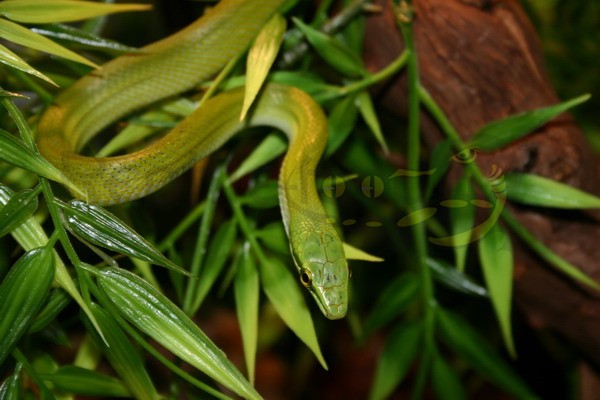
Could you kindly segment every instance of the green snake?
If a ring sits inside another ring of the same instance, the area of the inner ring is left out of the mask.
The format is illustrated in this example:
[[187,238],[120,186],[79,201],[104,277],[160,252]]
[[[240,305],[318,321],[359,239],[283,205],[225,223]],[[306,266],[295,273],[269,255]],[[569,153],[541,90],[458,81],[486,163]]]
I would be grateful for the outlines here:
[[247,49],[262,27],[277,11],[284,0],[223,0],[197,21],[173,35],[142,48],[140,53],[122,55],[82,78],[58,96],[41,117],[37,131],[37,141],[41,154],[62,171],[81,192],[72,195],[97,204],[106,205],[124,202],[144,196],[157,190],[191,167],[195,162],[218,149],[236,133],[250,126],[267,125],[278,128],[288,136],[289,146],[281,168],[279,182],[279,198],[283,222],[289,239],[292,257],[297,268],[302,284],[308,288],[326,317],[333,319],[341,318],[347,313],[349,273],[342,242],[335,228],[328,218],[315,189],[315,169],[327,142],[327,121],[320,107],[306,94],[298,89],[281,85],[270,84],[265,87],[249,119],[239,122],[244,93],[240,88],[217,95],[159,139],[140,151],[114,157],[96,158],[78,154],[85,145],[104,128],[130,113],[158,101],[192,89],[200,82],[211,78],[232,59]]

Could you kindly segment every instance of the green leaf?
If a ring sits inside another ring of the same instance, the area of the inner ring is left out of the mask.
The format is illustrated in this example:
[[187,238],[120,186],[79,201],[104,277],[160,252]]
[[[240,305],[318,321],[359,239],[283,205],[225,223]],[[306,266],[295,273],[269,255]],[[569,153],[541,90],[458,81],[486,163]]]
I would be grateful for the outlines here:
[[15,372],[7,378],[5,380],[0,387],[0,400],[21,400],[23,397],[21,393],[21,384],[20,373],[15,371]]
[[239,197],[239,199],[242,205],[246,205],[252,208],[259,209],[266,209],[276,207],[279,205],[279,199],[278,195],[279,185],[276,180],[267,180],[258,183],[245,192],[243,196]]
[[600,198],[576,188],[554,180],[533,174],[510,173],[504,176],[507,187],[507,199],[520,203],[535,206],[568,209],[585,209],[600,208]]
[[384,347],[378,361],[373,382],[369,396],[369,400],[378,400],[388,398],[393,391],[402,381],[405,377],[418,351],[423,333],[423,327],[421,321],[414,321],[403,324],[392,332],[387,339]]
[[372,312],[365,323],[364,328],[364,334],[365,336],[379,329],[401,314],[414,300],[419,292],[420,284],[419,278],[415,275],[411,273],[406,273],[399,276],[387,284],[385,288],[377,300]]
[[19,139],[7,132],[0,129],[0,159],[8,163],[38,174],[47,178],[63,184],[69,187],[74,187],[63,174],[55,167],[38,154],[28,149]]
[[284,255],[289,255],[290,251],[290,246],[282,221],[273,222],[256,231],[255,234],[256,238],[260,240],[269,249]]
[[341,73],[349,77],[360,77],[368,75],[359,56],[339,41],[307,25],[297,18],[293,18],[293,22],[302,32],[313,47],[325,62]]
[[240,120],[243,120],[258,94],[266,79],[269,71],[276,57],[281,45],[286,28],[286,21],[280,14],[275,14],[262,28],[249,51],[247,58],[247,69],[246,86],[241,116]]
[[450,160],[453,153],[453,148],[451,142],[446,139],[437,144],[434,148],[431,154],[430,165],[430,171],[433,171],[427,182],[425,199],[430,199],[433,191],[440,181],[444,176],[450,165]]
[[370,254],[362,250],[352,246],[344,242],[343,245],[344,253],[347,260],[358,260],[370,262],[381,262],[385,261],[384,259]]
[[[475,221],[475,206],[469,202],[475,197],[471,179],[470,173],[465,173],[457,182],[453,189],[452,200],[459,200],[465,203],[463,207],[452,207],[449,211],[449,216],[452,234],[455,235],[472,229]],[[455,243],[453,247],[455,258],[456,268],[462,272],[465,267],[468,244],[459,243]]]
[[54,55],[77,62],[96,68],[98,66],[94,63],[41,35],[13,22],[0,18],[0,36],[4,39],[18,44],[27,47]]
[[64,289],[57,288],[52,291],[47,302],[29,326],[27,333],[29,334],[37,332],[43,329],[54,320],[59,313],[70,303],[71,299]]
[[0,210],[0,237],[1,237],[11,232],[30,218],[37,209],[38,205],[38,191],[31,190],[27,189],[16,193],[10,199]]
[[328,119],[328,141],[325,153],[328,156],[332,154],[342,145],[356,125],[356,121],[358,116],[358,112],[355,103],[355,99],[354,95],[348,95],[338,102],[333,108]]
[[41,376],[46,382],[50,382],[54,388],[67,393],[89,396],[116,397],[127,397],[132,396],[120,381],[112,377],[97,372],[82,368],[72,365],[68,365],[60,368],[52,374],[42,374]]
[[489,123],[478,131],[470,142],[466,147],[474,147],[488,151],[500,148],[532,132],[536,129],[542,126],[555,117],[571,108],[588,100],[590,95],[586,94],[555,105],[518,114],[496,121]]
[[484,297],[488,297],[488,293],[486,289],[464,273],[442,260],[427,257],[426,263],[431,270],[433,271],[435,279],[442,284],[452,289],[462,293]]
[[11,20],[24,23],[45,23],[68,22],[91,18],[118,12],[149,10],[150,6],[141,4],[112,4],[74,0],[46,0],[42,1],[36,0],[0,1],[0,14]]
[[439,307],[436,310],[436,325],[439,329],[439,337],[451,347],[456,353],[462,357],[484,376],[504,390],[520,399],[532,399],[536,397],[511,368],[477,332],[456,314],[444,310]]
[[81,47],[92,50],[101,50],[112,54],[115,53],[140,53],[141,51],[134,47],[127,46],[117,42],[107,39],[101,37],[69,25],[57,24],[53,24],[44,26],[30,27],[31,31],[60,42]]
[[229,180],[230,183],[237,181],[240,178],[254,171],[285,152],[287,148],[287,142],[278,134],[274,133],[267,136],[242,163],[236,170],[235,172],[230,175]]
[[[48,77],[32,67],[20,57],[4,46],[0,44],[0,62],[12,68],[22,71],[26,73],[37,77],[55,86],[57,86],[55,82],[54,82]],[[0,5],[5,3],[3,1]]]
[[249,381],[253,384],[255,375],[255,365],[257,349],[259,305],[259,292],[260,288],[258,271],[254,261],[251,256],[249,249],[249,245],[246,243],[238,263],[234,284],[234,291],[237,315],[241,332],[246,366],[248,373]]
[[0,365],[14,347],[20,338],[26,331],[29,325],[43,304],[54,277],[54,262],[52,250],[46,246],[26,252],[11,269],[0,285],[0,332]]
[[261,397],[224,354],[194,323],[187,315],[154,287],[139,277],[125,270],[113,268],[107,268],[98,273],[98,282],[100,287],[112,301],[122,316],[139,329],[155,340],[175,355],[242,397],[250,399],[260,399]]
[[432,385],[436,395],[436,399],[441,400],[456,400],[467,399],[467,396],[459,379],[455,373],[446,362],[439,354],[436,354],[433,359],[431,370],[431,375]]
[[260,277],[263,284],[263,289],[279,315],[286,324],[313,352],[323,367],[327,369],[326,363],[322,355],[318,342],[312,318],[296,279],[294,279],[290,271],[278,259],[269,259],[267,264],[263,265],[262,263],[259,265]]
[[233,247],[237,234],[237,227],[235,219],[231,219],[220,225],[218,229],[210,243],[204,265],[200,272],[198,279],[199,283],[192,309],[197,310],[200,306],[222,270]]
[[132,345],[123,332],[118,323],[112,315],[104,309],[94,303],[90,307],[104,335],[102,339],[88,322],[86,325],[88,331],[92,336],[96,345],[105,355],[113,368],[121,378],[132,396],[138,399],[156,400],[160,397],[157,392],[146,370],[142,359],[139,353]]
[[373,105],[370,95],[367,91],[361,91],[356,98],[356,104],[365,122],[371,131],[373,135],[383,150],[386,155],[389,151],[389,148],[381,130],[380,124]]
[[271,82],[280,83],[299,88],[312,96],[318,93],[330,90],[337,90],[337,88],[324,82],[322,78],[319,75],[304,71],[276,71],[271,73],[269,79]]
[[93,244],[133,257],[174,270],[183,274],[190,275],[187,271],[170,261],[151,244],[111,213],[101,207],[77,200],[72,200],[62,209],[67,225],[72,232]]
[[494,308],[501,330],[505,345],[510,355],[515,358],[516,354],[511,326],[511,314],[513,275],[513,253],[510,238],[507,232],[497,223],[485,236],[478,241],[479,256],[483,271],[484,276],[492,304]]

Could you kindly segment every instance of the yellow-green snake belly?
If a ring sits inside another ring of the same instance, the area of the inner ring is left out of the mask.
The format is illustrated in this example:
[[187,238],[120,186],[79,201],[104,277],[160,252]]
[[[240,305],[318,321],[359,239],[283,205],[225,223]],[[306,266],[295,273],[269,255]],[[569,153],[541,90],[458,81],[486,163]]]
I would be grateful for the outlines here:
[[283,220],[290,243],[291,253],[303,284],[309,289],[325,316],[331,319],[343,318],[347,311],[348,268],[341,239],[326,214],[315,188],[315,170],[327,140],[327,121],[320,107],[306,94],[299,89],[271,84],[264,89],[248,120],[240,122],[243,89],[227,91],[211,99],[161,138],[142,150],[117,157],[95,158],[77,154],[97,133],[120,118],[149,104],[193,88],[198,82],[210,78],[230,60],[246,49],[265,23],[277,10],[284,0],[223,0],[200,19],[180,32],[143,48],[140,54],[122,55],[81,79],[61,94],[42,116],[37,129],[39,151],[66,176],[83,194],[72,194],[98,204],[114,204],[138,198],[157,190],[189,168],[198,160],[218,149],[233,135],[248,126],[269,125],[280,129],[287,134],[290,143],[281,169],[279,197]]

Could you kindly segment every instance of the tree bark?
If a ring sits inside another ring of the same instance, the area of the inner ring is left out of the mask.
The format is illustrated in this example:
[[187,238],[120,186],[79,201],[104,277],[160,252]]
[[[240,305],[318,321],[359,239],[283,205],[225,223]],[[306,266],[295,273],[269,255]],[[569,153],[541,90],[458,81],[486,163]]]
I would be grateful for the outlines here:
[[[536,33],[517,1],[505,0],[415,0],[414,36],[422,83],[442,109],[464,140],[468,140],[479,128],[492,121],[517,113],[553,104],[559,101],[546,74]],[[515,239],[516,248],[515,273],[515,302],[533,327],[558,333],[580,351],[582,355],[596,366],[600,365],[600,293],[582,287],[554,270]],[[493,163],[505,172],[525,172],[544,176],[598,194],[598,162],[576,124],[568,115],[562,115],[532,134],[498,151],[479,154],[477,162],[482,171],[491,171]],[[533,209],[512,204],[509,209],[543,243],[597,281],[600,281],[600,226],[594,213]],[[387,0],[378,0],[383,12],[375,13],[367,21],[364,59],[371,70],[379,70],[399,55],[404,47]],[[376,95],[394,112],[405,116],[406,96],[406,77],[402,75],[376,89]],[[426,145],[431,148],[443,138],[435,123],[424,114],[422,131]],[[448,184],[452,186],[458,174],[448,175]]]

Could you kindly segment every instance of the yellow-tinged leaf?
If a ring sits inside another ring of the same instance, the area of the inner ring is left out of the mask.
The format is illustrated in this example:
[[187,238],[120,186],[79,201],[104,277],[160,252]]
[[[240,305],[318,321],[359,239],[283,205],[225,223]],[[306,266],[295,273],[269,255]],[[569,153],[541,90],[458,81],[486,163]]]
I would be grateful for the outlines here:
[[86,1],[72,0],[5,0],[0,3],[0,14],[11,20],[24,23],[49,23],[68,22],[101,16],[112,13],[130,11],[137,11],[148,10],[151,6],[142,4],[111,4]]
[[44,80],[56,86],[58,86],[50,78],[35,69],[22,59],[3,45],[0,45],[0,62],[11,67],[32,75]]
[[240,120],[244,119],[254,100],[258,94],[264,82],[280,48],[286,28],[286,21],[281,15],[275,14],[265,25],[262,29],[249,52],[247,59],[247,73],[245,97]]
[[346,258],[350,260],[358,260],[372,262],[383,262],[385,259],[370,254],[362,250],[352,246],[344,242],[343,246]]
[[0,37],[7,40],[29,48],[45,52],[93,67],[98,67],[96,64],[75,53],[45,37],[26,28],[20,25],[5,19],[0,18]]

